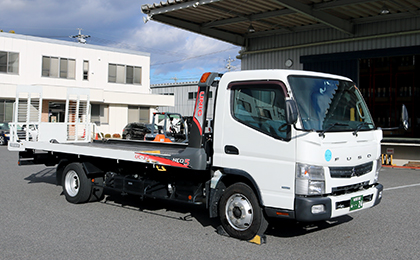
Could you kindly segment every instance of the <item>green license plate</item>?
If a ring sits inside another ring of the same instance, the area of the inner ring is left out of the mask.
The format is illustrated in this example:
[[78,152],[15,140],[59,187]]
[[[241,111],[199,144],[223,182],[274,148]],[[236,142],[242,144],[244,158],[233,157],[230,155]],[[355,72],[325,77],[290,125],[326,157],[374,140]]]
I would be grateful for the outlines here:
[[350,211],[357,210],[357,209],[361,209],[363,206],[363,195],[359,195],[361,196],[358,196],[351,198],[350,203]]

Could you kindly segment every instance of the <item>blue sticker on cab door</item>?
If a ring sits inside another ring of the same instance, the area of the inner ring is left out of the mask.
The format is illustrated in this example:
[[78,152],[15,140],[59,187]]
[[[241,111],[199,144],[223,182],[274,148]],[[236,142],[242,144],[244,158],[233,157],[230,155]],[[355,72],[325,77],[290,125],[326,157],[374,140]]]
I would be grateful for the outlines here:
[[331,159],[332,157],[332,153],[329,149],[325,151],[325,156],[324,154],[325,158],[325,159],[328,163]]

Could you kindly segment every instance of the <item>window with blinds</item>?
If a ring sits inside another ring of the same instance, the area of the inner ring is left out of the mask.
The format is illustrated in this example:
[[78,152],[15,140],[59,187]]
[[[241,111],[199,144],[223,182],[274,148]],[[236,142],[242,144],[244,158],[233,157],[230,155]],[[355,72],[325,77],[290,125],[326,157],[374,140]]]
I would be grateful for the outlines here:
[[92,122],[98,125],[104,124],[108,124],[109,122],[109,105],[105,104],[91,104],[91,122]]
[[75,79],[75,70],[76,64],[75,59],[62,58],[58,57],[43,56],[42,59],[42,76],[45,77],[58,78],[71,79]]
[[10,52],[0,51],[0,73],[17,74],[18,74],[19,70],[19,53]]
[[148,123],[150,122],[149,113],[149,107],[133,106],[129,106],[128,109],[128,123],[137,122]]
[[109,83],[113,83],[130,84],[141,85],[141,76],[142,68],[140,67],[126,65],[116,64],[111,64],[111,62],[108,66],[108,81]]

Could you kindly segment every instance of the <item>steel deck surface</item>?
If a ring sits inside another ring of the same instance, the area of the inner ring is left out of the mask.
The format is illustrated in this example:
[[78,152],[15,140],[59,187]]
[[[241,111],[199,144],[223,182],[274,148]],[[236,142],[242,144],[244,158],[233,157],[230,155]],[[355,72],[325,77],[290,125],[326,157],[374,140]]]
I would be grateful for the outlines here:
[[118,150],[131,151],[136,152],[155,153],[166,154],[171,155],[180,153],[186,149],[187,144],[172,143],[164,143],[145,141],[122,140],[114,139],[109,139],[105,141],[95,140],[90,143],[72,143],[68,145],[99,148]]

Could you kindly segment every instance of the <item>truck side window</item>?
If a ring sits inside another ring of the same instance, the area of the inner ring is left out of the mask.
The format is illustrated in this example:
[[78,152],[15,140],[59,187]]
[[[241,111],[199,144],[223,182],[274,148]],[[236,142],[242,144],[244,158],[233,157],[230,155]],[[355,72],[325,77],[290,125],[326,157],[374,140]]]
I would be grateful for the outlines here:
[[237,83],[231,84],[232,96],[232,101],[231,112],[233,117],[238,121],[265,134],[269,135],[277,139],[286,140],[290,140],[290,126],[286,125],[285,110],[285,88],[276,82],[272,82],[268,84],[265,82],[254,82],[246,84],[239,84]]

